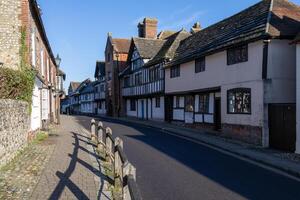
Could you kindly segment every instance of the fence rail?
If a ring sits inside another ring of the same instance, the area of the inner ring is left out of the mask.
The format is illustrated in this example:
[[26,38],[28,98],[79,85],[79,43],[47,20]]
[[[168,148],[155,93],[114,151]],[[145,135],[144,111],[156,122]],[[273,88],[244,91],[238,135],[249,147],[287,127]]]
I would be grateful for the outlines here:
[[108,162],[112,164],[113,170],[112,168],[114,179],[114,184],[115,188],[117,187],[121,187],[121,199],[126,200],[142,200],[142,198],[136,182],[136,169],[129,161],[123,149],[123,140],[117,136],[114,140],[112,131],[110,127],[104,128],[102,121],[98,122],[97,127],[96,126],[96,122],[93,118],[91,121],[91,139],[97,146],[98,151],[105,153]]

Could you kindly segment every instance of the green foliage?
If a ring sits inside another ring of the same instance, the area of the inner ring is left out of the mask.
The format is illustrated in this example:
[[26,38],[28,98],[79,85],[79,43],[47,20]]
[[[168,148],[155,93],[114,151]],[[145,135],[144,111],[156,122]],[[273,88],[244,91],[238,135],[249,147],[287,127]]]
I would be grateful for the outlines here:
[[20,59],[20,69],[16,70],[11,69],[7,68],[0,68],[0,99],[11,99],[22,100],[28,102],[31,106],[34,83],[36,72],[27,64],[28,50],[25,42],[26,40],[26,29],[22,27],[21,36]]
[[35,138],[32,143],[34,144],[38,144],[38,143],[42,142],[48,138],[48,133],[43,131],[41,131],[37,133]]

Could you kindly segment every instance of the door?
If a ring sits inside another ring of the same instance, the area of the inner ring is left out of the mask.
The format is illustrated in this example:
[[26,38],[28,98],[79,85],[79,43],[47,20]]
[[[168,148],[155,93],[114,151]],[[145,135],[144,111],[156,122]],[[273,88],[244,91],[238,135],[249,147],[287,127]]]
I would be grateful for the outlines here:
[[171,122],[173,118],[173,96],[167,96],[164,98],[165,102],[165,121],[167,122]]
[[296,141],[296,105],[294,104],[270,104],[269,107],[269,143],[271,148],[273,148],[281,150],[293,152],[295,151]]
[[215,126],[215,130],[220,130],[221,128],[221,98],[217,98],[219,97],[215,98],[214,107],[214,118]]
[[194,96],[190,95],[189,96],[185,96],[185,123],[190,124],[194,123]]
[[141,118],[144,119],[145,117],[145,107],[144,100],[141,100]]

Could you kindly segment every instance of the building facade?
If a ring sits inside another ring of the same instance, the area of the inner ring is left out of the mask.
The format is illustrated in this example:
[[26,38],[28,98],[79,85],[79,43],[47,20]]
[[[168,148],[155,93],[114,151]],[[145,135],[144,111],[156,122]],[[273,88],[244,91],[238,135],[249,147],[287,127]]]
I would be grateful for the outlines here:
[[[165,70],[165,91],[170,105],[168,110],[170,114],[168,120],[208,127],[213,127],[218,130],[222,130],[222,135],[260,145],[269,146],[284,150],[295,151],[292,144],[282,146],[282,140],[294,138],[283,134],[293,132],[293,120],[280,119],[282,113],[278,112],[278,108],[292,110],[296,103],[295,87],[296,79],[295,74],[296,70],[295,45],[290,45],[291,39],[294,38],[300,23],[299,7],[286,1],[277,0],[271,1],[262,1],[247,9],[214,25],[200,31],[183,41],[177,50],[174,58],[167,66]],[[281,136],[276,130],[282,130]]]
[[56,90],[57,84],[56,82],[58,66],[50,46],[41,17],[41,10],[36,1],[34,0],[9,0],[5,1],[1,1],[0,8],[1,6],[1,21],[5,21],[7,23],[1,23],[0,28],[0,36],[1,40],[0,49],[0,62],[3,67],[8,67],[14,69],[19,69],[21,60],[20,59],[20,50],[24,42],[28,50],[26,58],[25,58],[28,64],[37,71],[34,87],[32,100],[31,125],[31,131],[34,131],[43,127],[46,127],[49,122],[57,122],[58,117],[57,108],[59,99],[56,99]]
[[103,61],[97,61],[96,64],[95,75],[94,73],[95,83],[94,85],[95,89],[95,114],[98,115],[105,115],[106,113],[106,91],[105,66],[105,62]]
[[[120,77],[121,78],[123,103],[126,116],[136,117],[141,119],[160,120],[165,120],[165,106],[164,89],[165,91],[164,63],[172,58],[176,49],[179,45],[180,41],[191,34],[183,30],[182,30],[176,33],[172,32],[167,37],[162,37],[163,32],[154,39],[151,33],[140,34],[140,37],[132,39],[128,59],[128,67],[123,72]],[[145,18],[143,22],[139,24],[139,33],[143,32],[144,29],[149,30],[149,28],[145,27],[140,24],[145,24],[146,27],[149,19]],[[155,22],[151,24],[151,32],[157,32],[152,30],[157,27],[157,21],[151,20]],[[151,35],[151,38],[143,37]],[[156,23],[156,26],[152,25]]]
[[109,33],[107,39],[105,51],[105,68],[106,78],[105,76],[106,82],[106,109],[107,115],[112,116],[120,116],[121,106],[120,100],[121,98],[120,94],[120,90],[119,73],[125,69],[129,50],[130,40],[128,39],[113,38],[111,33]]

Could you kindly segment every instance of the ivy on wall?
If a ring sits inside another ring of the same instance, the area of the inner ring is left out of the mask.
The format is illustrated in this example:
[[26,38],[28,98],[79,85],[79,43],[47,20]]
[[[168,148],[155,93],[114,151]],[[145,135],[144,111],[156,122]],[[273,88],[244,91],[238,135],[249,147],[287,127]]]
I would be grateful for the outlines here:
[[36,72],[29,65],[27,61],[28,55],[28,49],[26,45],[26,29],[24,26],[21,30],[21,34],[20,57],[20,66],[18,70],[14,70],[9,68],[0,68],[0,99],[11,99],[22,100],[27,102],[31,105]]

